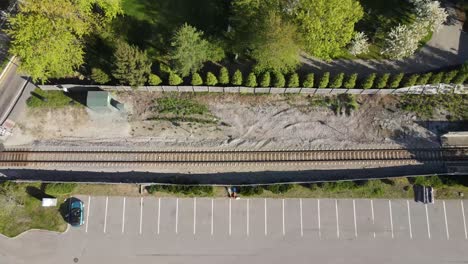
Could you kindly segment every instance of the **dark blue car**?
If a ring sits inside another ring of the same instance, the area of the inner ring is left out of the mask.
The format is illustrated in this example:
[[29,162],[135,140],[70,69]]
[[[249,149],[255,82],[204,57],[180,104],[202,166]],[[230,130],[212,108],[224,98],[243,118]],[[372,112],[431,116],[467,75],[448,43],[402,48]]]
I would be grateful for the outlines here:
[[83,202],[77,199],[70,203],[69,210],[69,214],[68,216],[70,225],[75,226],[80,226],[84,224],[84,206]]

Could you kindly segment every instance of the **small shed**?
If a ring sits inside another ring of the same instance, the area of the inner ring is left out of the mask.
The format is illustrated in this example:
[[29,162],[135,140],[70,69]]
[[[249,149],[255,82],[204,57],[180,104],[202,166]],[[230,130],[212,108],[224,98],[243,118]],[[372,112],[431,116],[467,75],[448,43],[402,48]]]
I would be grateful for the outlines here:
[[45,207],[53,207],[57,206],[57,199],[55,198],[42,198],[42,206]]
[[91,109],[97,111],[104,111],[109,109],[111,98],[108,92],[106,91],[88,91],[87,94],[86,105]]

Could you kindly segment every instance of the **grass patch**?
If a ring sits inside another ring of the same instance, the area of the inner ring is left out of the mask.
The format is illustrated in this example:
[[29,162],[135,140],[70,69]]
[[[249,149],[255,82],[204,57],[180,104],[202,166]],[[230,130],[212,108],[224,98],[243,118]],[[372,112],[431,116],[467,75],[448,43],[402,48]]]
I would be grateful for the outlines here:
[[432,118],[437,111],[446,113],[447,119],[451,121],[468,120],[468,95],[454,94],[440,94],[436,95],[405,95],[401,97],[400,102],[400,107],[406,111],[412,112],[416,114],[420,117],[426,119]]
[[62,91],[46,91],[36,88],[32,93],[30,99],[29,97],[26,103],[29,108],[61,108],[74,105],[77,105],[74,100],[69,97]]
[[154,109],[155,115],[148,120],[166,120],[172,122],[185,122],[208,123],[216,123],[216,119],[211,113],[206,105],[202,104],[195,100],[193,95],[187,96],[189,95],[179,94],[176,93],[156,99]]
[[352,111],[359,110],[359,105],[357,101],[356,96],[351,94],[341,94],[336,96],[319,96],[315,95],[308,98],[309,106],[314,108],[319,107],[326,107],[332,110],[336,114],[343,114],[350,115]]

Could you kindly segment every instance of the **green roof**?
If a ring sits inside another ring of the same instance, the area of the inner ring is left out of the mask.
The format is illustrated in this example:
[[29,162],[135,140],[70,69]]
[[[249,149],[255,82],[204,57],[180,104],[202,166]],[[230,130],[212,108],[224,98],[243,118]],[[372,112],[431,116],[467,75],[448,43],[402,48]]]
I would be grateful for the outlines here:
[[107,108],[109,104],[109,93],[105,91],[88,91],[87,94],[87,106],[90,108]]

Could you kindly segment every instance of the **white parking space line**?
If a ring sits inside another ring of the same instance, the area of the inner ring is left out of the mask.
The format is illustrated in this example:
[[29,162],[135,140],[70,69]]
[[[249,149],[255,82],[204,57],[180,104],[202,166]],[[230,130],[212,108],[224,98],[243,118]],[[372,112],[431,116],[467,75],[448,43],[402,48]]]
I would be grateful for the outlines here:
[[157,233],[159,236],[160,232],[160,221],[161,217],[160,219],[161,213],[161,198],[158,198],[158,208],[157,223]]
[[103,232],[106,233],[107,224],[107,220],[108,204],[108,198],[106,195],[105,210],[104,225]]
[[193,209],[193,233],[195,236],[196,232],[196,210],[197,212],[196,207],[196,198],[194,198]]
[[139,232],[140,236],[142,234],[143,214],[143,197],[141,197],[140,202],[140,215],[139,228]]
[[430,240],[431,236],[430,227],[429,219],[428,208],[426,203],[425,205],[426,218],[427,226],[428,237]]
[[318,212],[317,210],[318,214],[318,224],[319,238],[321,238],[321,223],[320,208],[320,201],[319,199],[317,200]]
[[302,199],[299,200],[300,204],[300,228],[301,238],[303,235],[303,212],[302,203]]
[[337,234],[337,238],[341,237],[340,236],[339,221],[338,205],[337,199],[335,199],[335,204],[336,218],[336,222]]
[[264,199],[264,225],[265,236],[267,236],[268,231],[267,224],[267,201],[268,200]]
[[122,233],[124,233],[125,229],[125,217],[126,201],[126,197],[124,197],[123,200],[123,206],[122,221]]
[[391,200],[387,201],[389,202],[389,207],[390,219],[391,231],[391,235],[393,239],[394,237],[394,232],[393,219],[392,208],[391,204]]
[[229,199],[229,236],[231,236],[232,230],[232,199]]
[[466,221],[464,209],[464,205],[463,200],[460,201],[461,205],[462,215],[464,227],[465,239],[468,239],[468,234],[467,230]]
[[449,240],[450,234],[449,236],[449,231],[447,217],[446,209],[445,200],[443,202],[444,217],[445,221],[446,232],[447,240]]
[[356,208],[355,201],[353,198],[353,211],[354,221],[354,225],[355,237],[357,237],[358,236],[357,231],[357,227],[356,212]]
[[214,199],[212,199],[211,202],[211,235],[213,235],[214,231]]
[[[90,212],[91,202],[91,197],[89,196],[88,195],[87,211],[86,218],[86,222],[85,231],[87,234],[88,230],[89,216]],[[465,232],[466,234],[466,231]]]
[[407,205],[408,217],[409,231],[410,237],[412,240],[413,236],[412,231],[411,216],[409,201],[407,199]]
[[284,214],[285,208],[285,201],[286,200],[282,199],[282,232],[284,237],[285,233],[285,212]]
[[[375,216],[374,211],[373,200],[370,200],[371,208],[371,212],[372,222],[373,228],[375,231]],[[374,239],[376,237],[376,233],[374,230],[373,235]]]
[[179,200],[177,197],[176,202],[176,212],[175,227],[175,233],[178,234],[178,214],[179,204]]
[[249,206],[249,199],[247,199],[246,202],[246,208],[247,206],[246,211],[246,232],[247,236],[249,236],[250,230],[250,225],[249,221],[250,223]]

